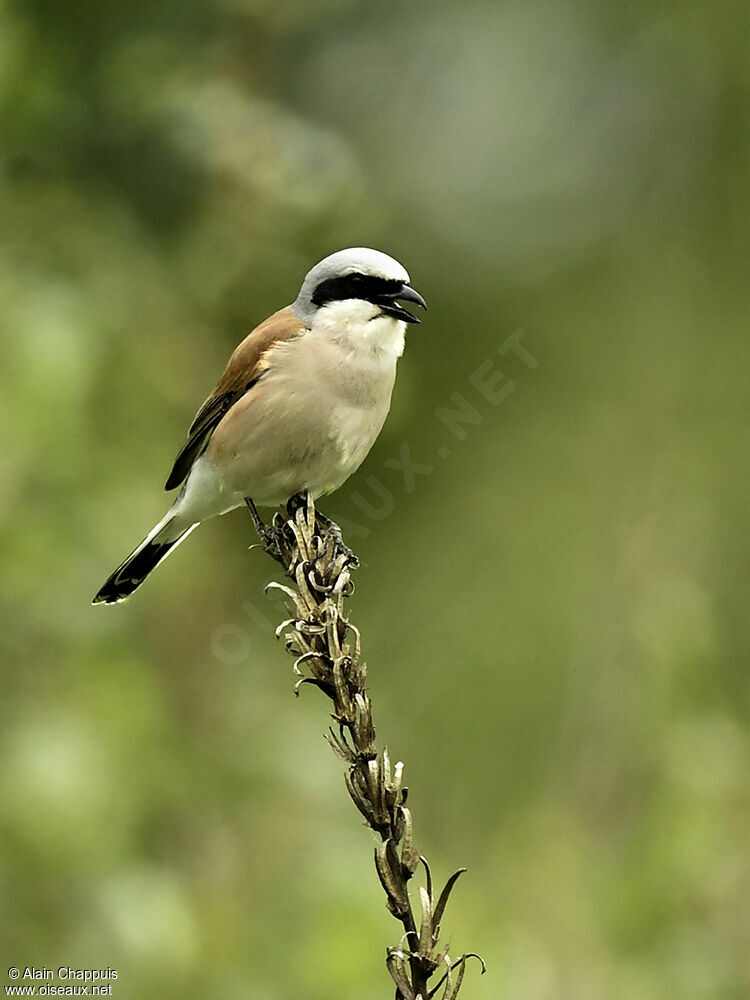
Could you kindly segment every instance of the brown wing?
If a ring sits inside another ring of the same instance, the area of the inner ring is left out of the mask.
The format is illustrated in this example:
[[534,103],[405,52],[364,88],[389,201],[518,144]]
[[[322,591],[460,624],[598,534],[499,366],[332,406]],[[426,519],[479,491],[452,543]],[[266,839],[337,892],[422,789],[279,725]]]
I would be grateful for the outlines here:
[[215,428],[238,399],[253,387],[268,368],[267,352],[277,343],[289,340],[303,333],[307,328],[304,321],[295,316],[288,307],[274,314],[252,331],[233,353],[222,376],[214,390],[199,410],[189,430],[187,440],[178,454],[165,486],[166,490],[174,489],[184,481],[197,457],[203,452]]

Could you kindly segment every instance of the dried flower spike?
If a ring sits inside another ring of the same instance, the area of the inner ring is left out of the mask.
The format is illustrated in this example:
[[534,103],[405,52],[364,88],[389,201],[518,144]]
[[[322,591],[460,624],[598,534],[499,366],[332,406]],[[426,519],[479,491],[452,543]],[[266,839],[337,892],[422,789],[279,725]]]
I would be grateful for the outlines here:
[[[347,765],[346,786],[353,803],[380,840],[375,850],[375,868],[386,895],[387,909],[401,922],[404,931],[399,946],[387,949],[386,967],[396,986],[396,1000],[432,1000],[443,987],[442,1000],[456,1000],[462,983],[468,957],[479,957],[468,952],[454,960],[449,957],[447,946],[439,948],[441,925],[448,898],[463,868],[452,875],[435,902],[429,866],[414,844],[412,814],[406,806],[407,788],[402,784],[403,763],[392,763],[386,748],[378,753],[371,701],[365,691],[367,668],[361,660],[360,632],[346,619],[344,603],[354,590],[350,573],[360,565],[354,553],[345,545],[339,527],[316,511],[311,497],[307,493],[290,499],[284,516],[277,512],[270,526],[262,523],[251,508],[263,549],[282,566],[291,585],[270,584],[287,595],[289,617],[277,628],[277,635],[285,633],[286,647],[294,657],[295,693],[306,683],[316,686],[331,700],[334,724],[325,735],[333,751]],[[422,860],[427,884],[419,889],[419,926],[416,919],[407,887]],[[437,982],[431,986],[430,981],[441,972]]]

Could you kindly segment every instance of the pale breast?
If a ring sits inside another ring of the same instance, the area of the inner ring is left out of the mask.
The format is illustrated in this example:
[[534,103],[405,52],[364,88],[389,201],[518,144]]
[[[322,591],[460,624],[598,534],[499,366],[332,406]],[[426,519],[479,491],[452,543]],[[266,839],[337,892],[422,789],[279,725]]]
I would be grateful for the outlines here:
[[230,489],[257,498],[259,502],[277,503],[306,488],[318,496],[339,487],[364,460],[382,427],[389,408],[398,355],[394,351],[373,350],[369,336],[357,337],[355,329],[346,337],[315,327],[298,339],[274,346],[267,354],[268,370],[259,383],[234,405],[215,430],[208,447],[207,455]]

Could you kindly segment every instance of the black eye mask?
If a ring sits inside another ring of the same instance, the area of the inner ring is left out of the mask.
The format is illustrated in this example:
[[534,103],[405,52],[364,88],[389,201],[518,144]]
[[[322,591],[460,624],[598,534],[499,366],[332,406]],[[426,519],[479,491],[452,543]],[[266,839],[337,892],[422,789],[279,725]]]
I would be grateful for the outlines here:
[[422,296],[408,285],[396,279],[389,279],[357,273],[352,273],[324,280],[316,288],[312,297],[312,302],[319,307],[334,301],[353,299],[368,301],[379,307],[383,313],[408,323],[419,323],[418,319],[399,304],[399,299],[413,302],[426,309],[426,304]]

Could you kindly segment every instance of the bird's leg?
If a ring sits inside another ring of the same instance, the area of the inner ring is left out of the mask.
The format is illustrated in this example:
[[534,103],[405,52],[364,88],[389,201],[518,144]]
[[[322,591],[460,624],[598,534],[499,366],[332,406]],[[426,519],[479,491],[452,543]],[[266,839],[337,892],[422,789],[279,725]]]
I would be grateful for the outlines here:
[[[251,497],[244,497],[245,501],[253,522],[254,527],[265,551],[286,568],[292,539],[285,537],[282,515],[277,514],[271,524],[266,524],[262,519]],[[341,527],[317,509],[315,509],[316,531],[324,552],[331,552],[327,569],[341,556],[353,568],[359,565],[358,559],[344,541]],[[301,491],[290,498],[286,505],[287,516],[293,520],[299,508],[306,508],[310,499],[307,491]]]
[[263,521],[254,502],[251,497],[245,497],[244,499],[249,511],[256,531],[260,538],[264,538],[269,528]]
[[245,501],[251,516],[255,530],[266,552],[267,552],[283,564],[282,551],[278,531],[273,524],[267,524],[262,520],[255,504],[251,497],[244,497]]

